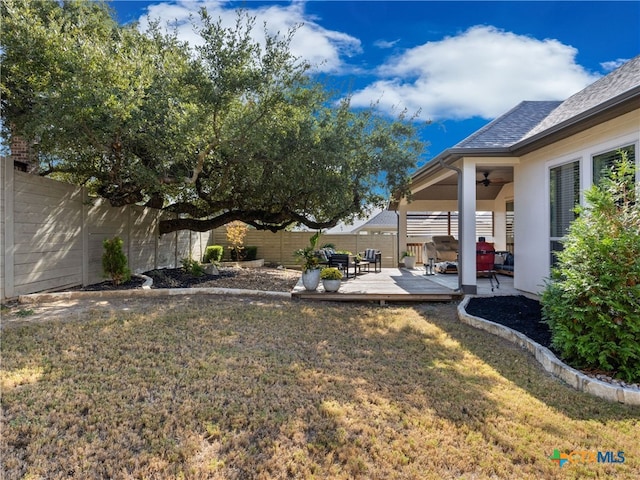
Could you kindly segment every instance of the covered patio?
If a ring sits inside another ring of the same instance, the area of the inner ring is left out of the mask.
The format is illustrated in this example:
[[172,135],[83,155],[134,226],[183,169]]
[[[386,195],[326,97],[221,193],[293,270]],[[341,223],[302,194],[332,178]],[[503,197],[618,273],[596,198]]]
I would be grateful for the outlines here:
[[450,235],[458,239],[458,285],[463,293],[475,294],[479,292],[480,282],[477,278],[476,259],[476,243],[481,236],[493,244],[496,251],[514,252],[513,222],[514,198],[514,169],[518,164],[518,159],[509,156],[480,158],[449,153],[448,158],[432,162],[413,177],[411,202],[404,200],[391,205],[397,210],[399,217],[398,234],[400,250],[416,254],[418,264],[426,263],[429,259],[423,258],[422,245],[436,235]]
[[[497,118],[451,148],[442,152],[413,174],[411,182],[411,200],[405,198],[391,202],[390,207],[399,213],[399,249],[422,244],[428,235],[440,235],[444,233],[429,230],[427,225],[419,232],[412,231],[412,213],[417,212],[457,212],[455,224],[448,223],[449,232],[445,233],[456,237],[458,241],[458,272],[460,289],[465,293],[476,294],[479,287],[476,264],[476,243],[481,236],[493,244],[496,251],[510,251],[514,258],[513,273],[516,288],[523,284],[525,292],[536,290],[518,277],[518,264],[522,265],[523,253],[517,246],[514,232],[524,224],[518,224],[516,212],[528,209],[527,205],[518,205],[515,199],[516,192],[521,199],[523,194],[544,201],[545,183],[523,174],[523,156],[535,150],[535,144],[521,140],[551,113],[562,101],[523,101],[507,113]],[[490,219],[490,231],[480,226],[481,213]]]

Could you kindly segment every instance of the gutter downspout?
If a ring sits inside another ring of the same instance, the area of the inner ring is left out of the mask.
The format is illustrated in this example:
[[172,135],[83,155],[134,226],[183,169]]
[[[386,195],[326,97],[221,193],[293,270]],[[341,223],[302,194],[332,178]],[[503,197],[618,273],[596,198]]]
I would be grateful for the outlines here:
[[[462,185],[461,181],[462,173],[461,169],[452,165],[446,165],[441,157],[438,161],[441,167],[444,168],[455,171],[458,177],[457,186],[458,217],[459,244],[462,246],[463,239],[462,236],[462,211],[461,207],[462,197]],[[462,278],[461,274],[462,258],[459,251],[459,263],[457,271],[458,282],[458,286],[457,291],[462,291]]]

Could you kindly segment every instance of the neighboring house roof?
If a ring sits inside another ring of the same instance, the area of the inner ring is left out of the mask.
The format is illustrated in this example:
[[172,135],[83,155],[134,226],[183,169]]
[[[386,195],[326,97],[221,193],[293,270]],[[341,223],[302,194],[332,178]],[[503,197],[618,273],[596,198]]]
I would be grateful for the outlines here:
[[352,231],[357,233],[363,231],[397,231],[398,217],[396,211],[383,210],[365,223]]
[[453,148],[476,148],[509,147],[521,139],[563,102],[561,101],[524,101],[508,112],[494,120],[485,126],[457,144]]

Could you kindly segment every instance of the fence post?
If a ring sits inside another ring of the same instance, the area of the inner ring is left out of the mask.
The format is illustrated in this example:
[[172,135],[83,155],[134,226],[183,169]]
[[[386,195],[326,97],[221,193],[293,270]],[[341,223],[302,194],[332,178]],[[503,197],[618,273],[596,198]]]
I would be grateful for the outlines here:
[[161,210],[156,210],[154,230],[153,229],[154,239],[154,269],[158,269],[159,244],[159,224],[160,220]]
[[4,250],[3,254],[4,282],[4,294],[5,298],[10,298],[14,296],[15,292],[14,247],[14,220],[15,216],[14,207],[14,169],[12,157],[3,158],[4,179],[4,199],[3,197],[5,215],[4,224]]
[[88,207],[89,198],[87,190],[85,187],[81,187],[81,196],[82,200],[81,215],[82,257],[82,285],[85,286],[89,284],[89,246]]

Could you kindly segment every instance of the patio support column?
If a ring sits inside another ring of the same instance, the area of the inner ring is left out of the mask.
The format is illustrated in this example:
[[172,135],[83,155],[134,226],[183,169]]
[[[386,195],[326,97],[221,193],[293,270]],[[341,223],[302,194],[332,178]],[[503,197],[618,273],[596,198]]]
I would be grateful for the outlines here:
[[503,198],[499,196],[495,202],[493,214],[494,218],[494,248],[498,251],[502,251],[506,250],[506,204]]
[[459,206],[460,210],[459,215],[459,266],[461,278],[462,293],[473,294],[477,293],[476,256],[476,240],[475,236],[476,228],[476,165],[474,159],[468,158],[463,158],[462,165],[462,173],[460,181],[463,187],[459,189],[461,196],[459,200]]
[[[400,255],[400,252],[406,251],[407,247],[407,205],[401,205],[398,210],[398,255]],[[399,262],[399,258],[396,258],[394,262],[396,266]]]

